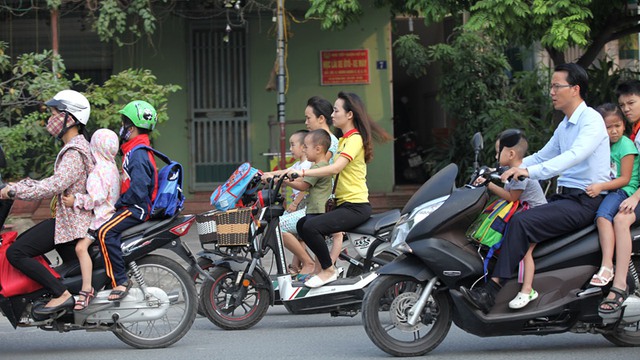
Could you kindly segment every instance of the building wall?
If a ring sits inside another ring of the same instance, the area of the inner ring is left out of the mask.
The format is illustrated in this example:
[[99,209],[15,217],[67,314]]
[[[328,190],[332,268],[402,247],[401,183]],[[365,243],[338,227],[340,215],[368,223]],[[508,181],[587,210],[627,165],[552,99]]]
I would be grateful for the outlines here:
[[[373,118],[387,130],[392,131],[391,53],[390,46],[391,27],[388,11],[368,7],[360,23],[354,24],[342,31],[322,31],[318,21],[310,21],[303,23],[290,22],[287,59],[288,75],[288,91],[286,97],[286,120],[302,120],[307,99],[314,95],[320,95],[333,102],[339,90],[354,92],[361,96]],[[156,147],[187,167],[189,163],[188,119],[189,115],[188,79],[189,73],[188,24],[184,19],[172,18],[160,25],[154,37],[152,47],[142,41],[135,45],[115,49],[114,72],[130,67],[142,67],[151,69],[158,78],[158,83],[170,83],[180,85],[183,89],[169,97],[169,121],[158,127],[160,135],[155,142]],[[265,91],[276,57],[275,25],[264,15],[260,18],[250,18],[248,26],[250,110],[251,122],[251,161],[256,167],[267,168],[267,160],[261,154],[269,150],[269,115],[275,120],[277,93]],[[320,50],[360,49],[369,49],[370,85],[320,86]],[[368,183],[371,191],[391,191],[393,184],[393,147],[391,143],[375,146],[375,156],[368,168]],[[387,60],[387,70],[376,70],[376,60]],[[305,125],[287,126],[288,134]],[[304,15],[296,14],[301,20]],[[189,185],[189,178],[183,182]]]

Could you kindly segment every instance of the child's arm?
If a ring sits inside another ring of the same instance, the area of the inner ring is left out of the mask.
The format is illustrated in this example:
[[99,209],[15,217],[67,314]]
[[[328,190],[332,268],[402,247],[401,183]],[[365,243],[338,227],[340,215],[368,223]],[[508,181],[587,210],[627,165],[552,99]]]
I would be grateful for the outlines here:
[[513,189],[509,191],[493,183],[489,182],[487,186],[490,191],[499,197],[509,202],[513,202],[519,199],[523,191],[524,190],[519,190]]
[[310,184],[304,181],[302,177],[300,177],[292,181],[288,181],[287,180],[286,185],[292,187],[292,188],[297,190],[304,191],[308,190],[311,186]]
[[603,191],[619,189],[629,184],[633,170],[633,167],[636,155],[630,154],[623,157],[620,162],[620,176],[610,181],[602,183],[598,183],[594,184],[588,186],[585,191],[589,196],[594,197],[598,195]]
[[304,198],[306,195],[306,193],[302,191],[300,191],[292,202],[288,207],[287,210],[290,213],[296,211],[300,203]]
[[73,197],[73,207],[78,209],[91,210],[107,201],[110,187],[108,184],[103,184],[101,180],[92,173],[87,179],[87,186],[86,184],[87,194],[82,194],[78,193],[70,196],[66,199],[62,198],[66,205],[68,200]]

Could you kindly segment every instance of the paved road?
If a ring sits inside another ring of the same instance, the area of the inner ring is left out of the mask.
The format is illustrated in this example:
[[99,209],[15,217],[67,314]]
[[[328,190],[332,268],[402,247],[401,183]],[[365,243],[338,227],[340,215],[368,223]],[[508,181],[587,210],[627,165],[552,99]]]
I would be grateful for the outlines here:
[[[93,360],[108,359],[146,360],[171,359],[205,360],[218,359],[245,359],[258,357],[262,360],[268,359],[291,358],[310,360],[315,359],[373,359],[390,358],[387,354],[375,347],[364,332],[360,316],[352,318],[332,318],[328,315],[289,315],[281,305],[270,309],[264,319],[253,328],[242,331],[224,331],[216,327],[205,318],[198,318],[189,332],[182,340],[167,349],[145,350],[136,350],[127,346],[110,333],[90,333],[83,331],[60,334],[32,328],[13,329],[4,317],[0,317],[0,359],[41,359],[54,360],[89,359]],[[518,360],[595,359],[640,360],[640,348],[617,348],[600,336],[589,334],[567,334],[543,336],[520,336],[496,338],[479,338],[452,327],[449,335],[439,347],[429,354],[429,359]],[[195,252],[200,249],[195,228],[184,239]]]
[[[293,358],[309,360],[316,359],[378,359],[390,357],[372,344],[364,332],[359,315],[353,318],[332,318],[327,315],[289,315],[281,305],[270,309],[266,317],[253,328],[242,331],[226,331],[218,329],[205,318],[198,318],[189,333],[180,341],[168,349],[144,350],[133,350],[109,333],[90,333],[82,331],[62,334],[47,332],[32,328],[13,330],[5,319],[0,319],[0,359],[39,359],[56,360],[89,359],[94,360],[107,359],[148,360],[167,359],[242,359],[253,358],[268,359]],[[520,360],[595,359],[640,360],[640,348],[617,348],[598,335],[584,334],[567,334],[543,336],[523,336],[496,338],[479,338],[452,327],[450,334],[439,347],[429,354],[429,359],[469,359],[478,360],[515,359]]]

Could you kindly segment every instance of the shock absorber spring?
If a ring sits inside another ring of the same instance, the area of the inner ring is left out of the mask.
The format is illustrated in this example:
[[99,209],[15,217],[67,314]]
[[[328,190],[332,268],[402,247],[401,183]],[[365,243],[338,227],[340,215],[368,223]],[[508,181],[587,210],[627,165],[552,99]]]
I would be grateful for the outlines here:
[[636,293],[640,295],[640,278],[638,274],[638,272],[634,264],[633,257],[635,256],[639,256],[636,254],[632,254],[632,257],[629,264],[629,273],[632,277],[634,281],[635,289]]
[[129,263],[129,267],[133,276],[144,294],[147,294],[146,288],[147,288],[144,278],[141,273],[140,270],[135,261],[133,261]]

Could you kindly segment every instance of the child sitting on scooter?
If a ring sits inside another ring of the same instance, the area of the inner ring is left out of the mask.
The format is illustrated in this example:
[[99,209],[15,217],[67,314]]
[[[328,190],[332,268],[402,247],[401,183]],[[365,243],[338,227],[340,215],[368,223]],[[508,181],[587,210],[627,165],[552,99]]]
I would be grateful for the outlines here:
[[112,290],[107,299],[111,301],[120,301],[126,297],[133,283],[128,277],[121,245],[121,238],[124,231],[149,219],[152,204],[158,191],[158,173],[153,152],[138,146],[150,147],[150,140],[149,135],[157,125],[157,113],[154,107],[145,101],[136,100],[129,103],[120,111],[122,123],[119,135],[122,142],[121,149],[123,154],[121,190],[120,197],[115,205],[115,214],[98,229],[97,233],[105,263],[106,272],[112,282]]
[[[625,200],[634,195],[640,182],[638,151],[633,141],[624,135],[625,125],[621,110],[614,104],[608,103],[600,106],[596,109],[603,117],[610,140],[611,174],[611,181],[592,184],[586,188],[586,193],[592,197],[598,196],[601,191],[609,191],[596,212],[596,221],[602,253],[601,267],[591,280],[589,285],[598,286],[605,286],[615,278],[613,261],[614,251],[616,256],[616,272],[620,271],[624,276],[619,278],[619,282],[626,285],[626,274],[631,254],[631,247],[630,237],[619,236],[614,228],[619,229],[616,223],[619,219],[617,215],[620,210],[625,208]],[[599,310],[604,313],[612,313],[618,311],[627,295],[626,286],[622,287],[614,281],[614,285],[610,290],[610,295],[603,300]],[[623,231],[628,232],[628,228]]]
[[[298,234],[300,231],[300,224],[309,219],[325,212],[325,203],[331,194],[332,186],[332,180],[331,176],[318,177],[304,176],[306,170],[302,170],[302,177],[288,183],[290,187],[303,191],[308,190],[306,215],[297,222]],[[328,165],[325,156],[331,144],[331,139],[329,133],[322,129],[318,129],[308,133],[304,140],[304,151],[308,160],[315,163],[310,169],[316,169]],[[310,276],[307,275],[316,272],[314,268],[303,268],[303,271],[309,271],[297,277],[303,281]],[[302,251],[306,253],[304,246],[300,244]]]
[[[488,190],[503,199],[512,202],[518,200],[522,203],[526,203],[529,207],[533,207],[548,203],[540,185],[537,181],[526,178],[523,180],[511,179],[503,188],[490,182],[487,186]],[[496,153],[496,159],[500,166],[519,167],[528,149],[528,143],[523,133],[518,130],[509,129],[502,132],[495,145]],[[535,264],[533,260],[532,254],[535,244],[531,244],[523,260],[524,275],[521,290],[509,304],[510,309],[519,309],[524,307],[531,301],[537,298],[538,294],[532,287],[533,279],[535,271]],[[481,177],[475,184],[484,183],[485,179]]]
[[79,293],[80,297],[76,302],[74,310],[84,310],[95,296],[94,290],[92,286],[92,261],[87,250],[96,238],[96,232],[103,223],[110,219],[115,212],[115,204],[119,198],[120,188],[120,176],[115,160],[119,147],[118,134],[108,129],[99,129],[93,134],[90,144],[90,150],[96,162],[94,169],[87,178],[86,193],[63,195],[62,200],[65,206],[72,208],[77,212],[81,210],[93,211],[94,216],[89,229],[89,237],[81,238],[76,244],[75,249],[80,265],[82,280],[82,285]]
[[[296,223],[306,214],[306,192],[293,188],[293,193],[285,213],[280,218],[280,228],[282,233],[284,246],[293,253],[293,258],[289,268],[290,274],[296,276],[300,273],[305,271],[310,272],[314,267],[314,262],[301,244],[297,237]],[[312,162],[308,160],[304,151],[304,140],[309,131],[307,130],[298,130],[291,135],[289,139],[291,155],[297,160],[290,168],[298,171],[307,170],[312,167]],[[262,175],[263,179],[270,178],[276,175],[284,174],[288,169],[283,171],[267,172]]]

